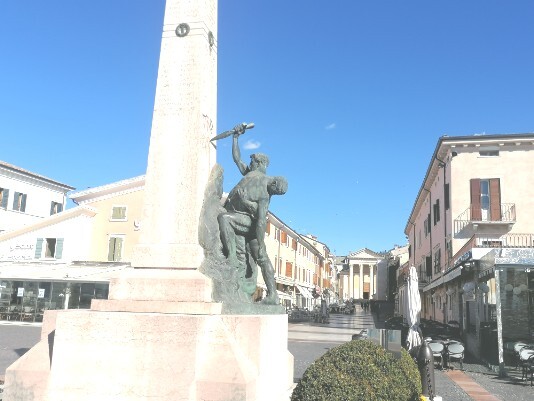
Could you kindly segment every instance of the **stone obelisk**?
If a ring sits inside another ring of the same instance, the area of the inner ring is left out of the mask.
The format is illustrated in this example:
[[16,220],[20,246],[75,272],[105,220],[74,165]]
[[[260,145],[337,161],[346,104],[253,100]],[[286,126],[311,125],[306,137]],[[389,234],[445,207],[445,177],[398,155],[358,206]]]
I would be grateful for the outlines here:
[[134,251],[132,265],[136,267],[163,268],[182,268],[195,269],[199,267],[203,257],[202,249],[198,243],[198,226],[205,188],[211,170],[216,160],[215,150],[209,141],[216,133],[217,61],[217,0],[167,0],[166,5],[149,152],[145,183],[145,193],[140,242]]

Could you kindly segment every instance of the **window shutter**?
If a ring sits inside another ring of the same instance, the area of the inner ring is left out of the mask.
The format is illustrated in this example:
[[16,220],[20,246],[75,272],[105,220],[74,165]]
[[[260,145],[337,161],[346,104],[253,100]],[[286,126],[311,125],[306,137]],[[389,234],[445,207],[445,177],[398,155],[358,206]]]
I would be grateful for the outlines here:
[[490,193],[490,213],[492,221],[500,221],[502,217],[501,214],[500,183],[500,179],[490,179],[490,187],[489,185]]
[[116,261],[120,261],[121,259],[122,254],[122,250],[123,238],[118,238],[116,239],[115,252],[115,256],[114,260]]
[[19,199],[20,193],[16,192],[14,194],[13,206],[13,210],[19,210]]
[[108,261],[114,261],[114,257],[115,243],[117,238],[113,237],[111,237],[110,239],[109,237],[108,255]]
[[450,188],[449,184],[445,184],[444,192],[445,190],[444,198],[445,196],[444,202],[445,210],[449,210],[450,206]]
[[7,209],[7,206],[9,194],[9,189],[3,189],[2,194],[2,200],[1,207],[5,209]]
[[287,233],[284,231],[282,231],[281,242],[284,244],[288,243],[287,242]]
[[297,243],[295,239],[292,239],[292,248],[293,250],[297,250]]
[[426,266],[426,275],[428,276],[432,276],[432,258],[431,256],[427,256],[426,259],[425,268]]
[[57,209],[57,213],[59,213],[63,211],[63,204],[59,203],[58,202]]
[[36,243],[35,252],[35,259],[39,259],[41,258],[42,250],[42,246],[44,239],[42,238],[38,238]]
[[26,206],[26,201],[27,195],[25,194],[21,194],[22,196],[21,204],[21,208],[20,211],[25,212]]
[[290,277],[291,279],[292,275],[292,264],[290,262],[286,262],[286,277]]
[[63,238],[58,238],[56,239],[55,258],[57,259],[61,259],[62,257],[63,246],[64,240]]
[[50,214],[51,217],[55,212],[54,207],[56,203],[53,200],[51,203]]
[[471,205],[471,221],[482,221],[481,204],[480,197],[481,193],[480,188],[480,179],[470,179]]
[[267,222],[266,227],[266,232],[269,236],[270,234],[270,226],[271,226],[270,222]]

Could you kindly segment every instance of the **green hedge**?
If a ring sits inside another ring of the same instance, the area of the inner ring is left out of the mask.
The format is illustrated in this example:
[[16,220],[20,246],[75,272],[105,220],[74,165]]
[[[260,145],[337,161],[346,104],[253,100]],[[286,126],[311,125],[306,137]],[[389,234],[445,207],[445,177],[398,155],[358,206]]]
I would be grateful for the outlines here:
[[380,346],[368,340],[353,340],[338,347],[331,349],[308,368],[294,390],[290,400],[295,401],[418,401],[422,390],[419,372],[416,364],[403,348],[401,358],[397,359],[390,353],[386,351]]

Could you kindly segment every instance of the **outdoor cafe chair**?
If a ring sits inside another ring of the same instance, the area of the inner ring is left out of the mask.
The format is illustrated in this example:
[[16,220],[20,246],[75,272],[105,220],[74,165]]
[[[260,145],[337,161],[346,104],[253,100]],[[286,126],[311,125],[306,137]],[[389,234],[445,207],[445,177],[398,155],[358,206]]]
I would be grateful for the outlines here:
[[439,365],[442,370],[443,368],[443,355],[445,348],[444,343],[432,341],[428,343],[428,344],[432,352],[434,358],[434,362],[438,361],[439,359]]
[[450,366],[450,362],[454,360],[458,360],[460,363],[460,369],[463,370],[464,349],[464,345],[462,343],[458,342],[450,342],[447,346],[446,356],[447,360],[447,366],[451,367]]
[[525,347],[520,350],[519,355],[519,365],[521,366],[522,372],[522,380],[526,380],[528,378],[528,374],[529,368],[534,362],[534,349],[527,347]]
[[530,375],[530,383],[531,387],[533,386],[534,376],[534,354],[533,354],[529,356],[529,358],[525,361],[524,366],[524,370],[522,377],[523,380],[523,376],[524,373],[524,380],[528,380],[528,376]]
[[524,348],[529,346],[529,344],[522,342],[515,342],[513,345],[513,356],[516,368],[518,367],[521,362],[520,354],[521,352]]

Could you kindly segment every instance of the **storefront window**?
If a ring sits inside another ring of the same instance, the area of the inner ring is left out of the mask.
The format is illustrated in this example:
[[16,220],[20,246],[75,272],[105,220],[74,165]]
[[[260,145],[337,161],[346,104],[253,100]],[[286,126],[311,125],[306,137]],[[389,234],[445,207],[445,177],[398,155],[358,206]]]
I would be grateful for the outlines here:
[[507,266],[499,268],[500,300],[504,357],[504,364],[515,366],[517,362],[517,344],[522,343],[530,344],[534,342],[534,310],[533,306],[534,284],[534,267],[530,268],[523,266]]

